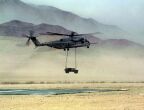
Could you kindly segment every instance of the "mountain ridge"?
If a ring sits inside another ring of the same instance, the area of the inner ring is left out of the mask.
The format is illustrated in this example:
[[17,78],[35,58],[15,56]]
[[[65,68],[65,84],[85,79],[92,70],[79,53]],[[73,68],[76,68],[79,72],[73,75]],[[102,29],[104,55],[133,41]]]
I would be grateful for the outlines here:
[[0,35],[3,36],[13,36],[22,37],[23,34],[29,34],[29,31],[32,30],[36,32],[36,34],[48,32],[47,31],[53,32],[64,33],[70,33],[71,31],[64,28],[60,26],[56,25],[51,25],[43,23],[41,24],[36,25],[31,23],[29,23],[22,21],[17,20],[13,20],[2,24],[0,24]]
[[[63,28],[65,27],[63,27],[56,25],[52,25],[44,23],[43,23],[36,25],[32,23],[25,22],[17,20],[13,20],[2,24],[0,24],[0,35],[3,36],[14,36],[21,37],[26,34],[29,34],[29,31],[32,30],[34,31],[36,36],[40,34],[38,33],[54,32],[60,33],[63,34],[69,34],[73,31]],[[119,48],[119,47],[121,48],[134,46],[143,47],[143,45],[139,44],[129,40],[125,39],[109,39],[103,40],[100,38],[96,36],[88,35],[86,36],[85,37],[92,43],[98,43],[96,44],[100,46],[100,47],[104,46],[105,47],[112,47],[117,48],[115,47]]]
[[36,24],[45,23],[53,25],[59,25],[68,29],[71,30],[81,33],[86,32],[95,32],[99,31],[112,36],[122,36],[126,33],[123,30],[116,26],[112,25],[107,25],[99,22],[91,18],[84,18],[71,12],[66,11],[50,6],[39,6],[31,4],[28,4],[19,0],[0,0],[0,15],[4,17],[2,18],[0,18],[0,23],[1,23],[16,19],[19,20]]

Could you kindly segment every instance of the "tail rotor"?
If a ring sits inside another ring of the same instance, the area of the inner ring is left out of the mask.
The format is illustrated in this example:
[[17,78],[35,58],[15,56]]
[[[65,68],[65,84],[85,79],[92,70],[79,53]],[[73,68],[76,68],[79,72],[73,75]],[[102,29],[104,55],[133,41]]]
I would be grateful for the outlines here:
[[34,31],[30,30],[29,33],[29,35],[25,35],[26,38],[27,36],[28,40],[26,41],[26,45],[29,46],[30,45],[30,41],[33,36],[34,38]]
[[30,38],[28,38],[27,42],[26,40],[26,45],[29,46],[30,44]]

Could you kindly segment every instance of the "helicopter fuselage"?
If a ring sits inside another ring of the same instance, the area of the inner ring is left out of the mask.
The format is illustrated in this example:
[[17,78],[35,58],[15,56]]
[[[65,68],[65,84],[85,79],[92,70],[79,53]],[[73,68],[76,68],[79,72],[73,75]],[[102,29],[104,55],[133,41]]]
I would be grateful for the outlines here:
[[37,46],[46,46],[58,49],[65,49],[63,50],[67,49],[81,47],[85,47],[89,48],[90,44],[90,42],[86,39],[77,37],[71,38],[65,38],[58,40],[47,42],[41,43],[35,38],[37,37],[31,37],[30,39],[32,40],[36,47]]
[[88,47],[89,49],[90,44],[88,40],[84,39],[80,40],[77,40],[68,38],[66,39],[62,39],[55,41],[50,42],[46,43],[48,44],[48,46],[58,49],[67,49],[81,47]]

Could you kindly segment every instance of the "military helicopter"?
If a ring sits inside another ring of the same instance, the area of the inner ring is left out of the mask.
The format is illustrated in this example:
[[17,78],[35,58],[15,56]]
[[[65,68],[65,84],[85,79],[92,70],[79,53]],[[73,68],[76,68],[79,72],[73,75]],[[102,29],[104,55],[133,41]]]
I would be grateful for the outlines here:
[[[75,32],[71,32],[70,34],[66,34],[56,33],[52,32],[40,33],[40,35],[50,35],[65,36],[69,36],[66,38],[62,38],[59,40],[52,41],[48,42],[40,43],[38,39],[37,39],[35,35],[34,37],[34,31],[30,31],[29,35],[26,35],[26,36],[28,39],[26,43],[28,46],[31,39],[32,43],[33,42],[36,47],[43,46],[47,46],[53,48],[60,49],[64,49],[62,50],[66,51],[66,60],[65,73],[74,72],[76,75],[78,72],[76,62],[76,50],[77,48],[81,47],[85,47],[89,48],[91,44],[96,44],[94,43],[90,43],[90,41],[89,41],[84,37],[83,36],[95,34],[102,34],[99,32],[94,33],[82,34],[78,34]],[[75,68],[68,68],[67,65],[68,55],[68,51],[72,48],[74,48],[75,50]]]

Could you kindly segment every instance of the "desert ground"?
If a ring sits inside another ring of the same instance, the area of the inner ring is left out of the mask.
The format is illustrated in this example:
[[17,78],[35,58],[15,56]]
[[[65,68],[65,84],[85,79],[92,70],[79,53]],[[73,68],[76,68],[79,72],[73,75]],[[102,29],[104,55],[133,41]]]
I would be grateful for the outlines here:
[[[144,62],[144,52],[140,50],[134,49],[135,50],[126,49],[122,51],[118,50],[111,51],[110,49],[104,49],[92,47],[88,50],[84,48],[78,50],[78,67],[80,71],[78,75],[72,74],[64,74],[65,60],[65,53],[60,50],[54,50],[46,47],[44,48],[36,48],[32,45],[26,48],[25,43],[27,39],[23,38],[7,37],[0,37],[0,89],[86,89],[90,89],[105,90],[109,89],[115,91],[104,92],[84,93],[72,94],[50,95],[0,95],[0,110],[144,110],[144,83],[139,83],[144,80],[143,68]],[[71,50],[71,56],[69,59],[71,65],[73,65],[73,53]],[[133,82],[140,82],[138,83],[117,83],[114,81],[119,81],[126,82],[124,81]],[[41,82],[46,84],[31,84],[30,85],[31,81],[41,83]],[[114,83],[106,83],[102,81],[110,82],[109,81]],[[70,82],[77,82],[75,83],[68,83]],[[88,82],[86,83],[79,83],[81,82]],[[95,83],[98,81],[99,83]],[[116,91],[121,90],[123,91]]]
[[86,93],[71,94],[51,95],[1,95],[0,98],[0,109],[3,110],[144,110],[144,83],[74,83],[72,84],[12,84],[14,85],[2,84],[0,85],[0,89],[51,89],[80,89],[84,88],[95,89],[101,89],[99,90],[110,89],[116,90],[120,89],[125,91],[102,92]]

